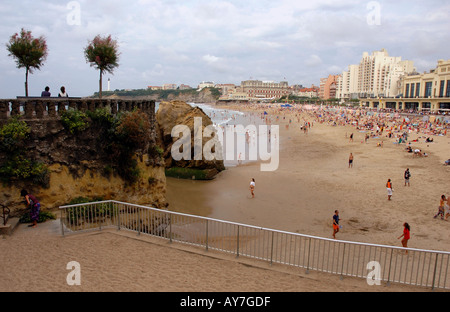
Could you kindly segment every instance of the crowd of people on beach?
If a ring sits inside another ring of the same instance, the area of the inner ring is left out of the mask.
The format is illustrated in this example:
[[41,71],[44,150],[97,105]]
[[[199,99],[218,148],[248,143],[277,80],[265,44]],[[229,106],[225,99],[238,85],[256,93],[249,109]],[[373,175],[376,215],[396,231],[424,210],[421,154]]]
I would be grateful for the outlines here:
[[[415,143],[434,143],[434,137],[446,136],[450,127],[450,116],[440,113],[432,114],[428,112],[424,114],[411,111],[372,110],[367,108],[356,108],[304,105],[286,107],[279,104],[265,103],[245,104],[242,111],[259,111],[259,118],[267,124],[276,124],[282,121],[286,124],[286,129],[292,126],[293,121],[300,125],[299,129],[307,134],[309,129],[316,123],[325,124],[333,127],[342,126],[352,126],[354,130],[365,134],[364,139],[361,143],[367,143],[374,138],[382,138],[381,142],[377,142],[377,147],[383,147],[383,139],[390,140],[399,145],[406,144],[405,150],[414,157],[428,157],[427,153],[420,148],[411,146]],[[446,221],[450,215],[450,196],[442,195],[438,211],[434,218],[440,217]],[[404,223],[403,234],[397,239],[402,239],[402,246],[406,247],[411,235],[409,223]],[[339,213],[336,209],[333,218],[333,239],[341,227]],[[391,201],[393,193],[393,185],[391,179],[386,182],[387,200]],[[405,186],[410,186],[411,173],[408,167],[404,173]],[[350,153],[348,167],[353,168],[354,156]],[[252,180],[250,187],[252,199],[254,197],[254,181]],[[410,140],[412,134],[418,135],[418,139]],[[354,139],[354,132],[348,138],[351,143]],[[443,164],[450,165],[450,159]]]

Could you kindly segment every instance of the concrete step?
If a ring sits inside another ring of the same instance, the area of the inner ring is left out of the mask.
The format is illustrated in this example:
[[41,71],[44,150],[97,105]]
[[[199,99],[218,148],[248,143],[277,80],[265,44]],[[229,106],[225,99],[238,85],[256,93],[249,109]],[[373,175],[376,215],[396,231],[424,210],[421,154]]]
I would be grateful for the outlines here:
[[11,235],[18,226],[19,224],[19,218],[9,218],[6,225],[3,225],[3,219],[1,220],[0,227],[0,235]]

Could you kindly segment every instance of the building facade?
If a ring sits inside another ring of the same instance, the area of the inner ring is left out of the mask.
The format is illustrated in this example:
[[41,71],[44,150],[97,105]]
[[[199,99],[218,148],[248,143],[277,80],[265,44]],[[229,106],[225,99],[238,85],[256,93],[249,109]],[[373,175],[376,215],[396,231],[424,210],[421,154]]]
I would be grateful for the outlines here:
[[332,99],[336,98],[337,83],[338,81],[339,75],[329,75],[329,77],[327,78],[321,78],[320,81],[320,85],[319,98],[325,100]]
[[415,72],[414,64],[412,61],[404,60],[400,57],[391,57],[385,49],[371,53],[364,52],[361,60],[358,65],[350,65],[348,71],[343,72],[342,76],[339,80],[337,86],[337,97],[341,99],[346,99],[360,97],[395,97],[401,94],[401,77]]
[[271,81],[248,80],[246,81],[242,81],[240,91],[247,94],[248,98],[253,100],[264,99],[278,99],[282,97],[290,94],[291,92],[289,88],[288,82],[284,81],[278,83]]
[[439,60],[437,67],[429,72],[421,74],[416,73],[404,76],[401,81],[401,86],[402,94],[394,99],[385,99],[381,98],[366,100],[361,100],[361,105],[367,106],[372,108],[391,109],[415,111],[449,113],[450,111],[450,61]]

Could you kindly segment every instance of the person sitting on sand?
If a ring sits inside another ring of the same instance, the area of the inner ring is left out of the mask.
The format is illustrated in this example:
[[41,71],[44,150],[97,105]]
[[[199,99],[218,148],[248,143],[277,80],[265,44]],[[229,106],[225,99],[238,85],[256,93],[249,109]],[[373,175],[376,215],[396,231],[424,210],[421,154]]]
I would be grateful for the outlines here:
[[423,157],[422,151],[419,149],[415,149],[414,152],[414,154],[412,155],[416,156]]

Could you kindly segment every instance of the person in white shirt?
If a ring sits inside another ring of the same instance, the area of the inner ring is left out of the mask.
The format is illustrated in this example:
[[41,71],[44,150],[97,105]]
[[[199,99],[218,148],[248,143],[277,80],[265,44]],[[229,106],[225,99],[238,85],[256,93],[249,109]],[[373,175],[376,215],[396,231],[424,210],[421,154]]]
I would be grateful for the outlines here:
[[255,185],[255,180],[253,177],[250,183],[250,188],[249,186],[251,193],[253,199],[255,197],[254,193]]
[[58,97],[68,97],[68,94],[67,94],[64,86],[63,85],[60,89],[60,93],[59,93]]

